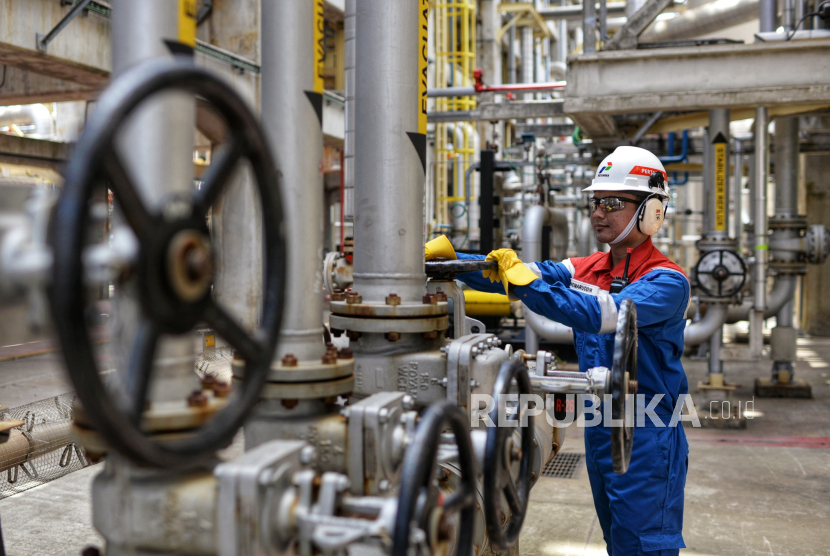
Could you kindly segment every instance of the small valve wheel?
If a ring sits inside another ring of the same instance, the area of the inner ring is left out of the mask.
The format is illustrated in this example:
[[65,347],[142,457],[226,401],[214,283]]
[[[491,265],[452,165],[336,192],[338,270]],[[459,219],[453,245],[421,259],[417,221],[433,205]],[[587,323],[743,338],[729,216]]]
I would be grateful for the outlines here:
[[697,282],[697,286],[708,296],[719,298],[729,297],[737,293],[744,285],[746,278],[746,267],[741,257],[733,251],[722,249],[716,249],[706,253],[699,259],[694,272]]
[[[473,556],[473,531],[476,507],[476,467],[471,438],[468,418],[464,412],[449,400],[433,403],[422,415],[406,453],[402,466],[402,478],[393,534],[392,556],[410,556],[410,546],[417,543],[428,554],[456,554],[460,556]],[[458,451],[458,464],[460,475],[458,491],[445,498],[438,484],[438,455],[442,432],[447,429],[452,432]],[[457,529],[453,530],[450,520],[454,513],[459,513]],[[457,543],[454,550],[445,545],[454,537]]]
[[[179,468],[198,464],[229,443],[256,402],[267,378],[277,339],[284,307],[286,250],[278,175],[264,136],[253,113],[231,86],[203,69],[175,61],[166,60],[143,63],[121,76],[101,95],[69,163],[64,188],[54,216],[51,241],[54,255],[54,272],[50,298],[53,317],[71,379],[83,407],[84,417],[109,446],[137,464],[165,468]],[[115,147],[116,138],[138,106],[154,95],[175,90],[200,97],[214,108],[227,123],[229,142],[215,155],[201,188],[182,198],[169,199],[162,210],[147,206]],[[141,426],[159,341],[162,335],[181,335],[206,324],[233,346],[236,356],[245,359],[245,375],[222,410],[200,428],[171,440],[154,440]],[[115,386],[105,387],[95,356],[90,326],[85,317],[87,279],[83,257],[91,224],[88,206],[103,185],[110,189],[139,246],[132,280],[141,307],[127,367]],[[213,297],[214,261],[207,219],[211,207],[229,185],[240,159],[248,159],[262,209],[263,249],[263,296],[259,328],[253,333],[243,328]]]
[[[527,367],[521,360],[512,360],[504,363],[499,371],[494,388],[494,405],[489,417],[495,426],[488,428],[484,460],[484,511],[489,541],[496,550],[503,552],[510,550],[518,539],[527,510],[532,479],[530,470],[533,453],[534,428],[533,415],[522,415],[521,396],[532,394],[532,388]],[[515,380],[520,402],[515,412],[506,416],[506,399]],[[518,427],[499,426],[499,412],[504,417],[518,421]],[[520,430],[521,446],[514,445],[513,438],[515,430]],[[518,462],[518,476],[514,478],[513,470],[514,462]],[[509,514],[510,518],[506,525],[502,517]]]

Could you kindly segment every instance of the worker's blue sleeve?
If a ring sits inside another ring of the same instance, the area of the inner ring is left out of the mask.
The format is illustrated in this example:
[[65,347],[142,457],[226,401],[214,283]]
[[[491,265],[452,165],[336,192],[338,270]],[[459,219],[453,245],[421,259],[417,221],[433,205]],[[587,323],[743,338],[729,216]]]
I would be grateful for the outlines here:
[[638,327],[643,328],[664,322],[686,310],[689,293],[689,283],[683,274],[670,270],[654,270],[628,286],[619,294],[611,294],[594,286],[574,282],[569,289],[562,283],[550,284],[543,280],[536,280],[525,286],[511,286],[511,290],[528,308],[536,313],[580,331],[603,334],[612,332],[616,329],[617,312],[622,299],[631,298],[636,306]]
[[[566,285],[570,285],[573,272],[573,268],[567,260],[563,262],[556,262],[548,261],[532,263],[525,263],[531,270],[545,282],[552,285],[558,283]],[[490,282],[490,278],[485,278],[480,270],[458,275],[458,279],[473,289],[493,293],[504,293],[504,286],[498,282]],[[457,253],[458,259],[469,260],[482,260],[487,258],[483,255]]]

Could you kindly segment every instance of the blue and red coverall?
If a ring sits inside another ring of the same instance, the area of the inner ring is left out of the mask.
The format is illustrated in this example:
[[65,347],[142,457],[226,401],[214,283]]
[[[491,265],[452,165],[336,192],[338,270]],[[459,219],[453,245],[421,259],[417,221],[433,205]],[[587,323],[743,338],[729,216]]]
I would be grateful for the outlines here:
[[[685,546],[682,536],[684,490],[688,461],[688,446],[682,425],[669,426],[674,410],[678,410],[688,392],[688,382],[680,360],[683,353],[683,336],[690,286],[686,274],[657,249],[649,239],[632,251],[629,270],[630,283],[618,294],[609,294],[612,278],[623,274],[624,260],[612,269],[611,253],[599,252],[587,257],[568,259],[558,263],[548,261],[525,264],[541,278],[525,286],[511,285],[511,290],[530,310],[572,328],[581,372],[600,365],[611,369],[617,312],[622,299],[631,298],[636,305],[638,332],[638,394],[644,394],[647,405],[657,393],[663,396],[654,411],[666,427],[657,427],[649,417],[637,421],[630,466],[625,474],[617,475],[612,468],[610,429],[605,424],[585,429],[586,461],[596,509],[610,556],[675,555]],[[474,289],[503,294],[504,286],[498,282],[492,283],[479,272],[460,274],[459,279]],[[462,259],[483,258],[479,255],[457,254]]]

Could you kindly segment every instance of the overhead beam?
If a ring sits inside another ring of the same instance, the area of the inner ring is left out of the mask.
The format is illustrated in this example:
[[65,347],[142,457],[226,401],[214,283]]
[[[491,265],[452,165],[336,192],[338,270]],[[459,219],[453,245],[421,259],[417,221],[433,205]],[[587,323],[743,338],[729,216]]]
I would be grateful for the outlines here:
[[33,139],[5,134],[0,134],[0,161],[12,164],[46,167],[53,169],[59,169],[67,159],[69,155],[70,144],[50,141]]
[[[559,6],[539,9],[538,12],[541,17],[546,20],[565,20],[571,22],[581,21],[583,8],[581,4]],[[626,2],[607,2],[607,14],[610,16],[626,16]],[[597,13],[599,10],[599,5],[595,3]]]
[[545,100],[543,101],[527,101],[496,103],[480,103],[476,110],[467,111],[433,112],[428,113],[428,121],[438,123],[460,121],[496,121],[516,119],[541,118],[560,116],[563,114],[563,100]]
[[5,76],[5,80],[0,88],[0,106],[67,101],[89,100],[95,97],[97,90],[86,87],[73,82],[48,77],[32,72],[9,66],[2,70]]
[[573,134],[575,127],[574,123],[559,123],[555,124],[516,124],[516,135],[531,134],[537,137],[560,137],[569,136]]
[[761,106],[808,105],[830,103],[830,59],[826,40],[755,44],[739,44],[646,50],[606,51],[569,58],[568,85],[565,91],[565,112],[575,120],[582,114],[614,114],[666,111],[707,110],[713,108],[745,108]]

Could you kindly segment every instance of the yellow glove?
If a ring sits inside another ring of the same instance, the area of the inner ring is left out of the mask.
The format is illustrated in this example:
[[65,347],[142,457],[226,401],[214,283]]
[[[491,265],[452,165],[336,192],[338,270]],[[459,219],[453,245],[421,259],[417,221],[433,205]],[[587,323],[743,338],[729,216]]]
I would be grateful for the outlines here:
[[428,261],[438,258],[450,259],[455,260],[457,257],[452,245],[448,238],[444,235],[430,241],[425,244],[425,260]]
[[507,296],[509,284],[518,285],[526,285],[539,278],[530,269],[526,267],[518,257],[514,250],[510,249],[499,249],[489,253],[485,260],[491,261],[494,260],[498,262],[499,267],[497,272],[494,270],[486,270],[482,271],[484,277],[489,278],[491,282],[498,281],[504,284],[505,290]]

